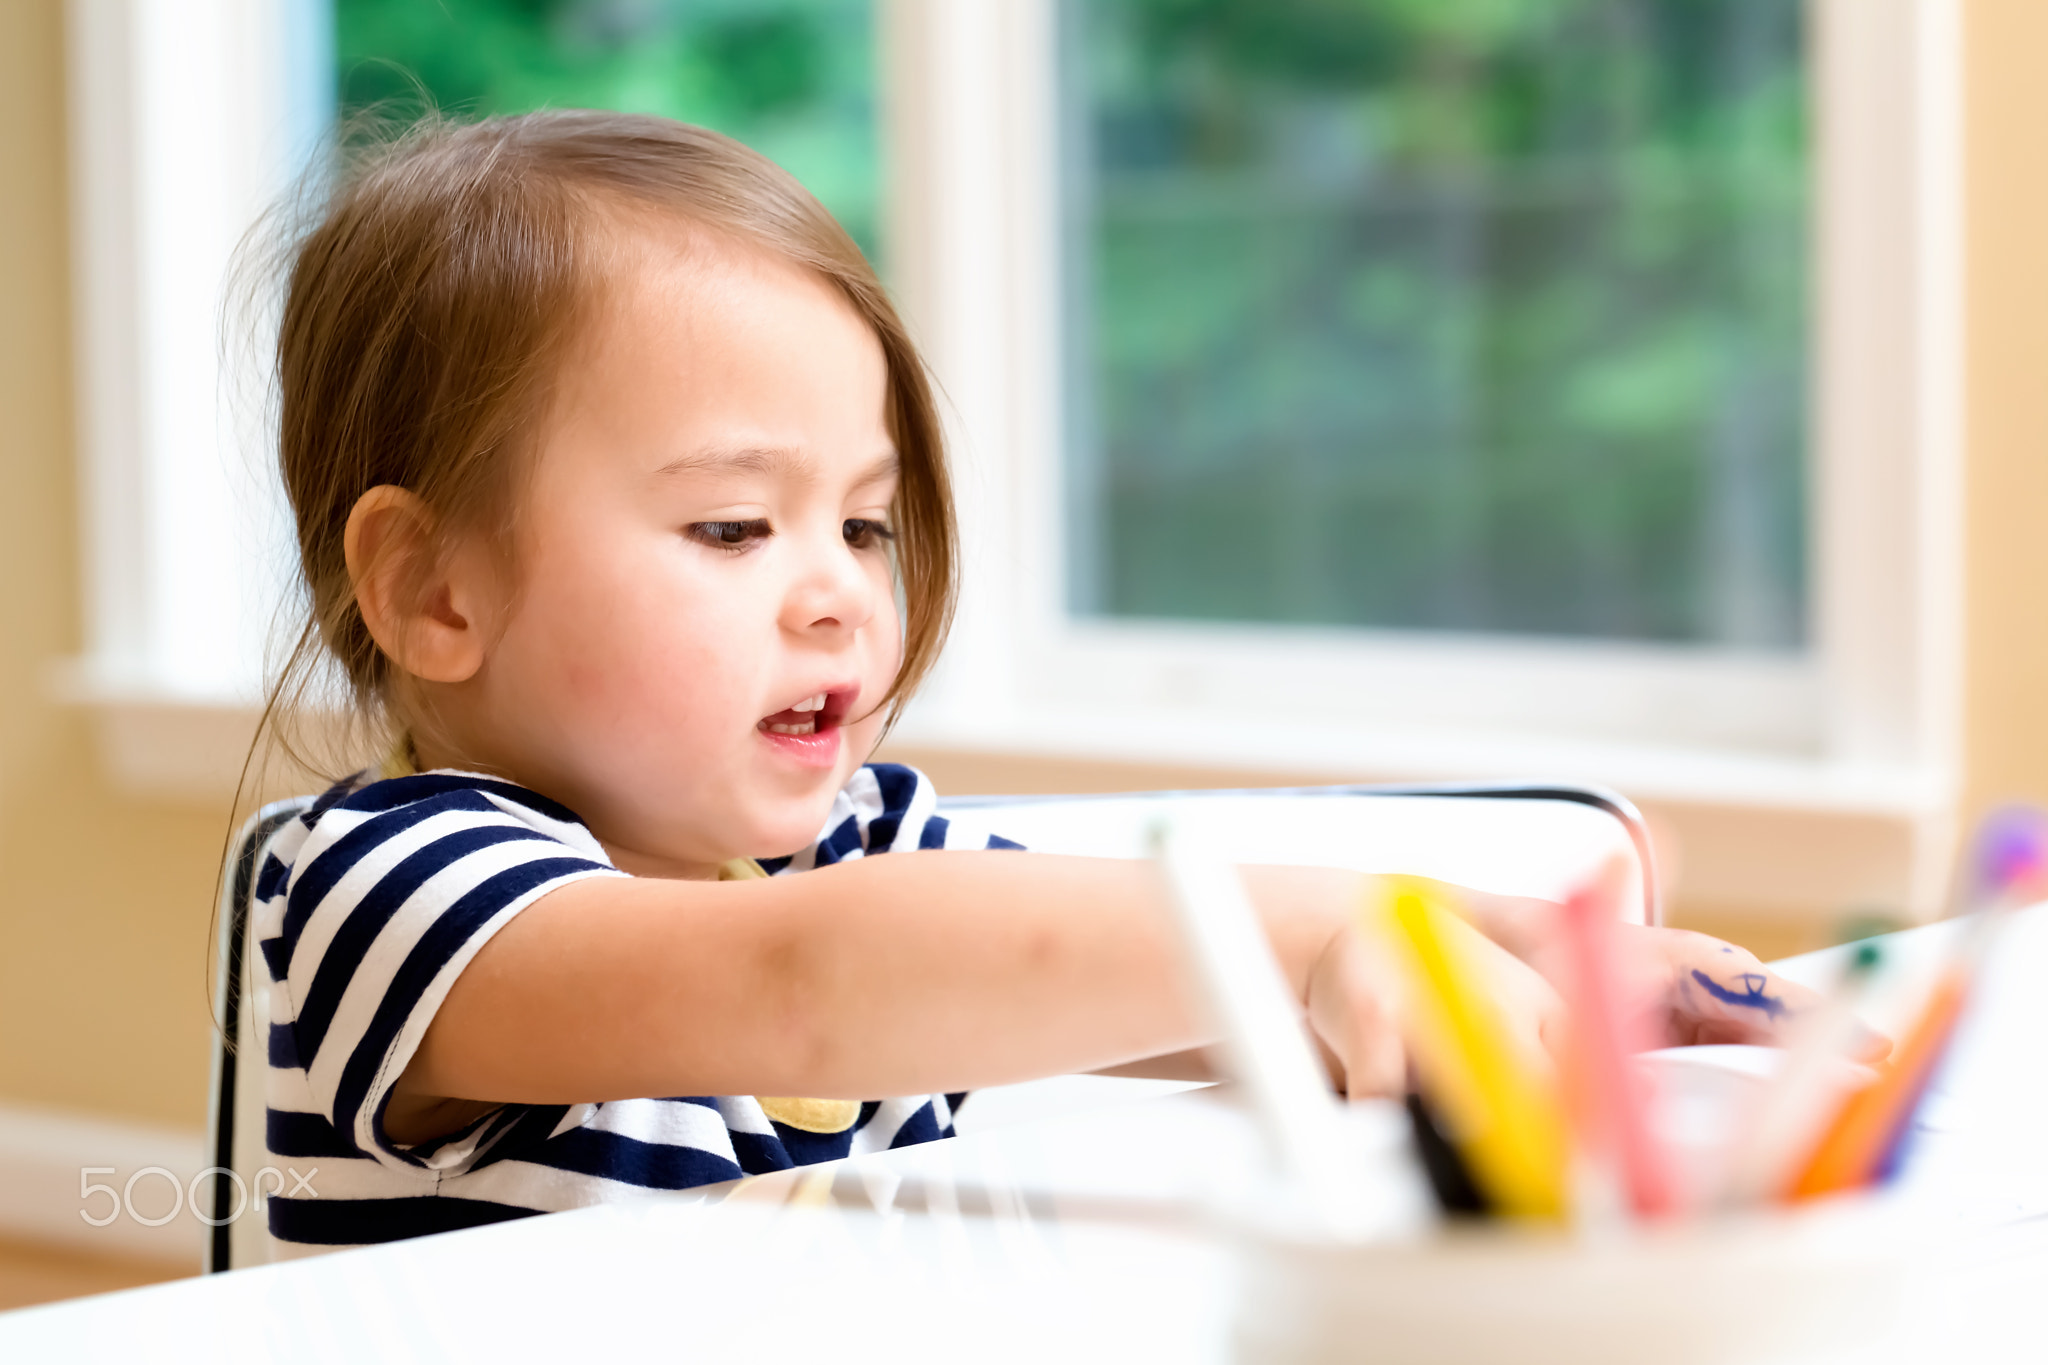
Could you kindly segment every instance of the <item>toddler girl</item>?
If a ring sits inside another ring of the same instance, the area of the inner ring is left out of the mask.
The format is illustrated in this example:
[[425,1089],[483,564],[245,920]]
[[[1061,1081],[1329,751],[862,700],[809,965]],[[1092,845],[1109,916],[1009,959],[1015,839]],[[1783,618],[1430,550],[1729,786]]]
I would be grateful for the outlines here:
[[[921,774],[864,760],[937,654],[953,601],[954,531],[938,419],[917,352],[857,247],[790,176],[727,138],[655,118],[570,111],[419,129],[360,164],[294,250],[282,320],[280,457],[312,615],[282,699],[321,665],[339,669],[361,714],[389,728],[393,759],[336,785],[271,841],[260,861],[254,923],[269,981],[268,1148],[276,1160],[319,1163],[318,1195],[272,1200],[271,1230],[286,1252],[385,1241],[945,1136],[964,1088],[1131,1063],[1204,1043],[1149,866],[1021,853],[994,834],[939,817]],[[1366,950],[1346,928],[1355,875],[1268,867],[1245,873],[1277,957],[1351,1093],[1398,1092],[1405,1064]],[[1768,1010],[1686,993],[1689,970],[1757,971],[1753,958],[1696,936],[1645,933],[1641,953],[1674,1036],[1752,1036],[1768,1029],[1789,989],[1771,985]],[[1535,1043],[1556,1003],[1539,975],[1481,939],[1513,1025]],[[1479,927],[1528,955],[1536,909],[1486,901]]]

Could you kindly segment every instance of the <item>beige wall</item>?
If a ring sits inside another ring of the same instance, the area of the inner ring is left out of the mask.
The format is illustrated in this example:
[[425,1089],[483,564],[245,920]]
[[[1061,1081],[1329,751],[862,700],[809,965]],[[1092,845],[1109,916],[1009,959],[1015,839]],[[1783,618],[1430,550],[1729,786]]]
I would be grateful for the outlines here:
[[[79,647],[76,515],[69,388],[60,0],[11,0],[0,8],[0,471],[0,806],[0,1101],[50,1104],[193,1126],[202,1122],[207,1063],[206,930],[226,811],[138,802],[110,791],[93,760],[81,716],[49,701],[44,670]],[[1969,0],[1971,276],[1967,808],[2014,796],[2048,799],[2048,387],[2048,355],[2033,340],[2048,312],[2048,93],[2038,69],[2048,50],[2048,5],[2036,0]],[[912,753],[950,790],[1085,790],[1290,780],[1289,773],[1251,774]],[[1689,811],[1692,863],[1713,864],[1712,812]],[[1766,947],[1767,929],[1746,935]]]
[[60,0],[10,0],[0,7],[0,467],[5,480],[0,498],[0,1100],[59,1105],[194,1126],[203,1122],[207,1070],[206,927],[226,813],[143,805],[121,799],[100,779],[80,716],[50,703],[44,677],[50,661],[76,653],[79,643],[77,523],[71,419]]
[[1965,0],[1969,20],[1968,147],[1970,261],[1967,414],[1970,456],[1967,496],[1966,810],[1972,814],[1999,800],[2021,798],[2048,804],[2048,344],[2048,119],[2048,5],[2038,0]]

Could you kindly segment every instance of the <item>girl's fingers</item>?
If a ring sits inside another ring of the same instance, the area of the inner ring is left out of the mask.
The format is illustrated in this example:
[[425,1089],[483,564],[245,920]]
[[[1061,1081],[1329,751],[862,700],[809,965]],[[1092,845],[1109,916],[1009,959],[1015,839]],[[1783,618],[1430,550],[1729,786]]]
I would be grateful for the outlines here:
[[1347,929],[1334,937],[1318,962],[1311,979],[1308,1004],[1309,1019],[1316,1034],[1339,1061],[1343,1074],[1343,1089],[1348,1098],[1396,1097],[1406,1092],[1406,1052],[1402,1042],[1398,1002],[1398,987],[1386,964],[1355,930]]
[[[1739,1043],[1769,1046],[1790,1046],[1799,1028],[1818,1011],[1830,1008],[1822,994],[1775,974],[1747,954],[1729,955],[1718,944],[1714,953],[1678,961],[1674,967],[1669,1033],[1677,1044]],[[1847,1045],[1847,1055],[1858,1062],[1879,1063],[1891,1052],[1892,1040],[1857,1020],[1855,1035]]]
[[1549,1066],[1563,1046],[1565,1015],[1562,999],[1552,985],[1537,969],[1476,931],[1470,933],[1469,949],[1487,977],[1494,998],[1499,1006],[1508,1031],[1525,1060],[1536,1066]]
[[[1408,1022],[1401,974],[1385,954],[1385,947],[1368,937],[1349,930],[1333,939],[1312,970],[1307,1011],[1315,1032],[1342,1065],[1345,1091],[1351,1099],[1403,1096],[1411,1087],[1405,1034]],[[1496,1003],[1515,1050],[1533,1066],[1549,1068],[1561,1044],[1565,1012],[1559,995],[1536,970],[1462,921],[1451,921],[1445,930],[1462,940],[1462,952],[1479,974],[1486,996]]]
[[[1695,931],[1626,925],[1618,941],[1621,978],[1615,984],[1641,1019],[1642,1046],[1680,1046],[1733,1043],[1778,1046],[1787,1044],[1791,1032],[1817,1008],[1825,1008],[1825,997],[1770,970],[1748,951]],[[1881,1061],[1891,1050],[1891,1040],[1865,1026],[1848,1054],[1862,1062]],[[1562,965],[1554,942],[1533,955],[1535,964],[1548,975]]]
[[1382,1001],[1376,1000],[1355,1015],[1353,1034],[1345,1051],[1346,1095],[1350,1099],[1401,1097],[1408,1089],[1406,1052],[1397,1022]]
[[1660,930],[1668,962],[1670,1031],[1680,1043],[1729,1043],[1776,1044],[1784,1042],[1788,1030],[1823,1002],[1818,993],[1774,974],[1748,952],[1702,935]]

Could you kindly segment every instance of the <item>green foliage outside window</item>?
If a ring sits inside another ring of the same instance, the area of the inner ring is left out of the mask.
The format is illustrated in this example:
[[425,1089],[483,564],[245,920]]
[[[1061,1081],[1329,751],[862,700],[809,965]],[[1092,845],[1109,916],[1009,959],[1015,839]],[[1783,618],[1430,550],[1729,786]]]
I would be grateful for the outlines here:
[[345,111],[381,104],[402,112],[417,112],[422,91],[444,113],[479,115],[515,113],[546,107],[608,108],[657,114],[712,127],[755,147],[797,175],[873,255],[877,239],[878,184],[870,0],[335,0],[341,100]]
[[1073,565],[1077,609],[1116,615],[1504,631],[1781,648],[1803,643],[1807,164],[1800,0],[1071,0],[1066,4]]
[[[1805,640],[1806,86],[1800,0],[1064,0],[1072,582],[1077,610],[1118,615],[1497,631],[1787,647]],[[731,132],[796,172],[872,252],[879,230],[871,0],[335,0],[342,101],[472,113],[590,105],[662,113]]]

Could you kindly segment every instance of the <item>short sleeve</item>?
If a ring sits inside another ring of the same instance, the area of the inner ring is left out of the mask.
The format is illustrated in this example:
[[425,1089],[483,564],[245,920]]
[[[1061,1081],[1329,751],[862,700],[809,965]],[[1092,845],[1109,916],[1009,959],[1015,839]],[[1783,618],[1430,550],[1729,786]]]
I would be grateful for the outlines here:
[[772,875],[803,871],[881,853],[933,849],[1021,849],[1023,845],[938,813],[936,788],[922,772],[907,765],[876,763],[859,768],[836,796],[818,840],[794,856],[761,860],[761,866]]
[[316,806],[303,817],[308,830],[288,866],[267,864],[258,877],[260,945],[273,982],[269,1017],[273,1031],[284,1030],[318,1108],[344,1140],[386,1166],[451,1174],[465,1169],[488,1137],[504,1133],[515,1116],[502,1113],[435,1143],[409,1148],[393,1143],[383,1131],[382,1110],[453,983],[483,945],[520,911],[561,885],[596,876],[623,876],[573,813],[523,788],[467,774],[430,773],[376,782]]

